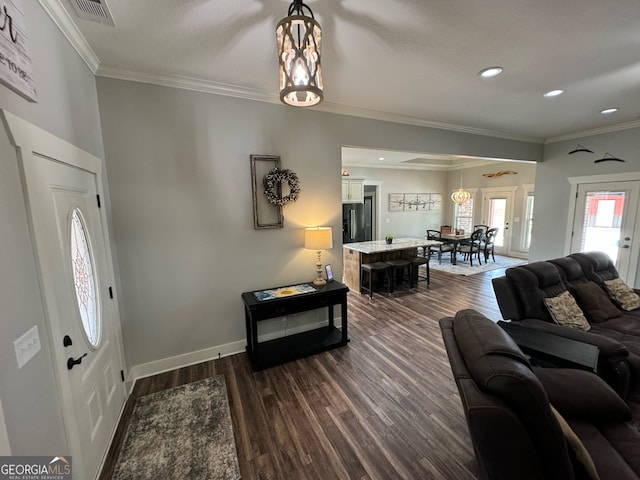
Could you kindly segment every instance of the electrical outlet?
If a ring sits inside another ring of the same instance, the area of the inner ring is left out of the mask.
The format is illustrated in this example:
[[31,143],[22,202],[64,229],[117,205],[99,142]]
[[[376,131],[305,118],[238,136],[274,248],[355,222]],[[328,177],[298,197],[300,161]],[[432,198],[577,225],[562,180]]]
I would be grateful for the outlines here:
[[36,325],[18,339],[14,341],[14,345],[18,367],[18,368],[22,368],[36,353],[40,351],[41,347],[37,325]]

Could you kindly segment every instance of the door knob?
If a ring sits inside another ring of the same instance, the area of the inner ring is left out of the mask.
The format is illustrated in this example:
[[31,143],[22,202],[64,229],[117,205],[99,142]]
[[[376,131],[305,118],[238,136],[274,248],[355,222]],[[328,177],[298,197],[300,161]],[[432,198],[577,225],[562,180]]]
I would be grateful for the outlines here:
[[84,354],[76,359],[73,359],[73,357],[68,358],[67,362],[67,366],[68,370],[71,370],[74,366],[75,365],[81,364],[83,358],[87,356],[87,353],[84,353]]

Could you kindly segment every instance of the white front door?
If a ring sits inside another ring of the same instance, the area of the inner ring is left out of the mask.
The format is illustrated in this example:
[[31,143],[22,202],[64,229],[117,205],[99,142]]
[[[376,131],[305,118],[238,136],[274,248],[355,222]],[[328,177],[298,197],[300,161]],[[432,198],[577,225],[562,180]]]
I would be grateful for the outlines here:
[[498,232],[494,244],[494,254],[508,255],[510,251],[512,215],[513,203],[513,192],[504,190],[496,191],[487,190],[483,192],[483,206],[482,223],[487,225],[491,228],[498,228]]
[[571,245],[571,252],[602,251],[608,254],[614,262],[621,278],[631,286],[635,280],[637,260],[640,247],[633,244],[633,239],[636,228],[640,227],[640,211],[638,207],[640,195],[640,182],[615,182],[584,184],[577,184],[577,194]]
[[118,309],[113,297],[113,273],[109,249],[106,243],[104,214],[99,207],[100,181],[100,160],[11,115],[4,112],[8,119],[23,170],[32,231],[39,268],[58,389],[67,438],[73,461],[74,478],[91,479],[96,478],[115,429],[126,398],[123,373],[124,365]]

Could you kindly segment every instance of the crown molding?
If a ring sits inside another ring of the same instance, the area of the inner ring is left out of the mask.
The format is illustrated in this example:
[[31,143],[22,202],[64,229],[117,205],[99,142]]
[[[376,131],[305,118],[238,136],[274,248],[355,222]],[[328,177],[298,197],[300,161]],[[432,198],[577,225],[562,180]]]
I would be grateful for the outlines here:
[[78,54],[95,76],[100,62],[98,58],[75,24],[73,20],[68,13],[59,0],[38,0],[39,3]]
[[458,132],[524,142],[541,144],[544,142],[544,138],[519,135],[508,134],[504,132],[488,130],[479,128],[445,123],[427,120],[409,116],[346,105],[324,102],[313,108],[317,110],[344,115],[411,125]]
[[101,64],[96,73],[97,76],[161,86],[170,87],[199,92],[233,97],[276,104],[280,104],[279,96],[262,91],[218,82],[214,82],[186,76],[165,74],[152,73],[107,66]]
[[[73,19],[62,5],[61,0],[38,0],[39,3],[94,75],[118,79],[220,95],[276,104],[280,104],[278,95],[259,90],[179,75],[158,74],[103,65],[75,24]],[[634,121],[546,138],[508,134],[503,132],[427,120],[409,116],[328,102],[324,102],[312,108],[317,111],[424,127],[530,143],[547,144],[640,127],[640,120]]]
[[640,120],[635,120],[633,121],[607,126],[597,128],[555,137],[548,138],[544,143],[547,144],[576,139],[596,135],[631,129],[640,127]]
[[[276,104],[280,104],[279,95],[259,90],[184,76],[152,73],[103,65],[77,27],[68,12],[62,5],[60,0],[37,0],[65,37],[87,65],[94,75],[111,78],[214,94]],[[312,108],[317,111],[424,127],[531,143],[545,143],[543,138],[507,134],[503,132],[426,120],[414,117],[352,106],[324,102]]]
[[[229,96],[281,105],[278,95],[254,89],[178,75],[170,75],[153,73],[107,66],[101,63],[95,75],[111,78],[183,89],[213,94]],[[532,143],[544,143],[542,138],[510,135],[500,132],[425,120],[413,117],[328,102],[324,102],[311,108],[316,111],[398,123],[492,137]]]

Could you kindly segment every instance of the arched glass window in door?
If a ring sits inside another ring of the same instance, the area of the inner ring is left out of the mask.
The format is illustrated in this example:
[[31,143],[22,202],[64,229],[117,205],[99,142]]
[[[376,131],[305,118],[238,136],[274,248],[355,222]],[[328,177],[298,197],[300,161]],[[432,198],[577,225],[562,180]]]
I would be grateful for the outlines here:
[[98,345],[100,328],[98,314],[96,284],[95,280],[93,258],[91,253],[90,244],[82,215],[79,209],[75,208],[72,214],[71,231],[71,254],[72,268],[77,304],[82,322],[83,329],[90,344],[94,347]]

